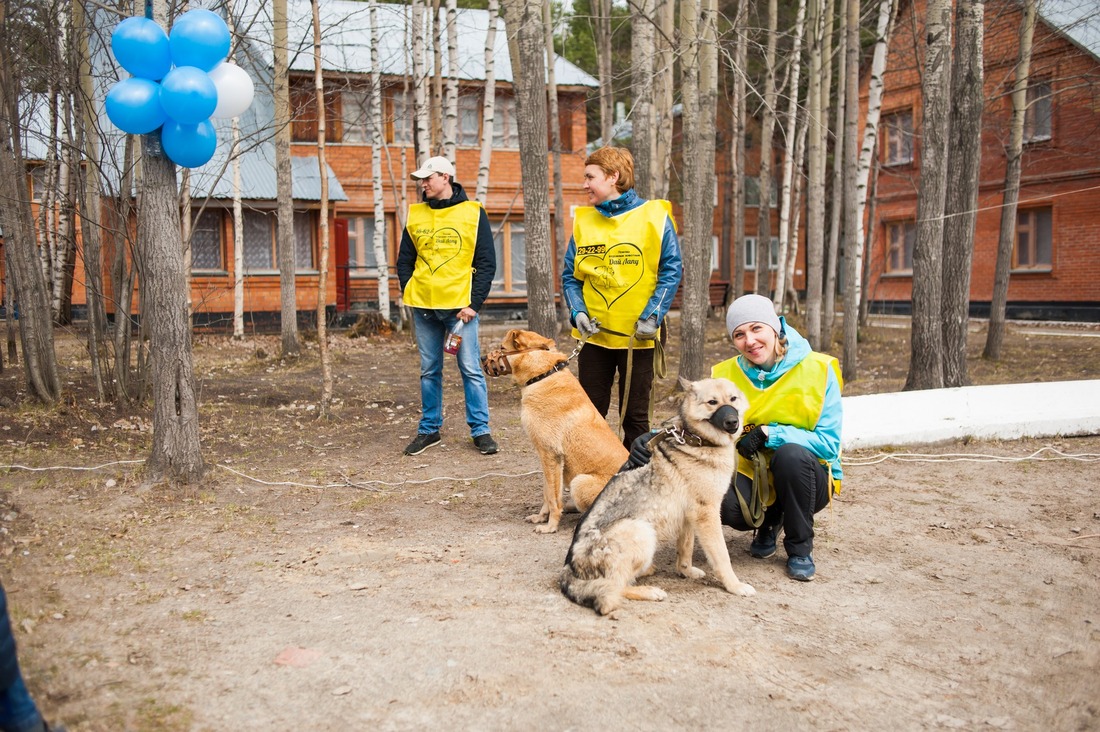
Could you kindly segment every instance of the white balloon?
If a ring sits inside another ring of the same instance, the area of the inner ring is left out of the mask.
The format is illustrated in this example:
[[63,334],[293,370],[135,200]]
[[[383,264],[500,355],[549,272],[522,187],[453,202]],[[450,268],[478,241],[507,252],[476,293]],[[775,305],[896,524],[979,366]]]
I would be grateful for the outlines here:
[[210,79],[214,84],[217,91],[217,105],[211,116],[215,118],[226,119],[237,117],[250,107],[254,94],[254,85],[248,73],[235,64],[222,62],[209,72]]

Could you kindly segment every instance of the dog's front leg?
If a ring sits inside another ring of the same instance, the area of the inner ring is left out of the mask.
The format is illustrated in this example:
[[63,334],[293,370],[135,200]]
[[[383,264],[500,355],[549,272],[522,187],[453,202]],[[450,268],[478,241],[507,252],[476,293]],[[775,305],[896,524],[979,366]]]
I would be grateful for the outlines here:
[[541,533],[553,533],[557,531],[563,509],[563,483],[564,457],[546,452],[540,452],[540,460],[542,464],[544,475],[544,502],[539,513],[528,516],[526,520],[532,523],[545,525],[536,526],[535,531]]
[[690,579],[702,579],[705,575],[704,571],[693,566],[693,559],[695,532],[689,517],[685,517],[681,527],[677,545],[677,570],[681,576]]
[[702,547],[712,570],[722,583],[727,592],[742,596],[752,596],[756,594],[755,589],[749,584],[740,582],[733,570],[730,558],[723,534],[717,506],[700,506],[697,510],[696,530]]

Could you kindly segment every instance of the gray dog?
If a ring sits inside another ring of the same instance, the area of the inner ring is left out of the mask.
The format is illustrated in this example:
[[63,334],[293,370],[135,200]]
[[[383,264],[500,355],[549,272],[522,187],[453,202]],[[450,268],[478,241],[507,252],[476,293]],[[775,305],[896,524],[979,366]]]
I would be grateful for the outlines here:
[[746,397],[727,379],[712,379],[690,382],[680,379],[685,392],[678,415],[665,423],[665,430],[649,444],[654,456],[647,465],[614,476],[578,524],[559,579],[563,595],[604,615],[616,610],[624,599],[661,601],[668,595],[658,587],[633,584],[638,577],[651,573],[658,542],[677,539],[677,571],[686,578],[701,579],[706,573],[691,564],[696,534],[712,569],[728,592],[747,597],[756,593],[750,585],[740,582],[732,568],[720,521],[720,507],[734,471],[740,415],[749,406]]

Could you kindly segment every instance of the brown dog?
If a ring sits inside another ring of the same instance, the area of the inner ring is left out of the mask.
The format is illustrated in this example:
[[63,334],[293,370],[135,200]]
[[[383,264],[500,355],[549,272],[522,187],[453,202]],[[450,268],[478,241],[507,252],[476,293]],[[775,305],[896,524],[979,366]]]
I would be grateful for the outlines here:
[[490,377],[510,373],[521,389],[521,422],[538,453],[544,473],[544,501],[539,513],[526,517],[540,533],[556,533],[563,510],[563,485],[568,485],[572,504],[581,512],[586,511],[609,480],[626,461],[628,452],[603,417],[598,412],[575,377],[568,369],[568,358],[557,349],[554,341],[531,331],[511,330],[504,337],[500,349],[483,358],[483,366]]

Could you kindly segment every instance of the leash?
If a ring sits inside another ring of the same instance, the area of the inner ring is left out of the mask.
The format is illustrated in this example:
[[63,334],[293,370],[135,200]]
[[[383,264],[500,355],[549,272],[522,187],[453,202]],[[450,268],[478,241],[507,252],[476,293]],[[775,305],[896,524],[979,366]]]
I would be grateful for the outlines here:
[[[627,334],[600,327],[601,332],[629,339],[625,380],[622,401],[619,412],[620,419],[619,432],[621,438],[624,434],[623,422],[629,401],[634,346],[636,339],[635,334]],[[667,374],[664,350],[660,337],[663,328],[659,328],[658,332],[653,339],[654,347],[653,371],[656,378],[664,379]],[[651,390],[647,418],[649,423],[653,423],[654,403],[654,398],[656,394],[656,382],[651,383]]]
[[775,492],[769,476],[769,467],[767,459],[764,455],[762,450],[758,450],[753,458],[753,473],[751,494],[748,503],[736,486],[736,470],[734,477],[734,491],[737,495],[743,518],[751,528],[758,528],[762,525],[767,507],[771,506],[775,501]]

